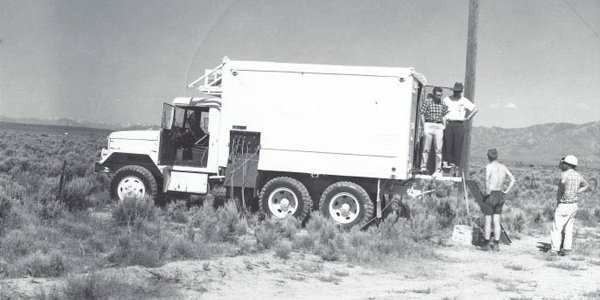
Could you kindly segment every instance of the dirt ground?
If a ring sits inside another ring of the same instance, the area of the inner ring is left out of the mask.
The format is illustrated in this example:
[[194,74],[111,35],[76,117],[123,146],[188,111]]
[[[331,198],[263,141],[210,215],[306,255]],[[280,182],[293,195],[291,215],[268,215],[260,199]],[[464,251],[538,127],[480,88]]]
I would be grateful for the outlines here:
[[[106,269],[98,272],[103,275],[116,276],[136,285],[147,286],[159,282],[173,285],[179,293],[173,299],[368,299],[600,299],[600,261],[574,254],[568,257],[551,257],[537,247],[550,241],[546,236],[521,236],[508,246],[503,246],[500,252],[484,252],[473,247],[455,242],[449,246],[438,249],[439,259],[400,262],[397,267],[383,269],[357,266],[341,262],[325,262],[317,256],[293,252],[288,260],[275,257],[272,251],[249,256],[225,257],[202,261],[182,261],[170,263],[158,268],[128,267]],[[22,278],[1,280],[1,299],[28,299],[40,293],[65,284],[65,279]],[[587,229],[595,234],[580,234],[576,237],[580,239],[598,235],[599,229]]]

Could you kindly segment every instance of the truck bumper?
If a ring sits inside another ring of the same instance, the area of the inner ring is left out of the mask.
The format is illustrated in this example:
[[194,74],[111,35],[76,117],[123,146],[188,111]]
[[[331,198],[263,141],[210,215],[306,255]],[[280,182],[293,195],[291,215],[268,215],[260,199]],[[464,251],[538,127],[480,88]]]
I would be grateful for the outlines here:
[[94,168],[94,172],[97,173],[109,173],[110,171],[110,169],[102,164],[98,162],[95,162]]

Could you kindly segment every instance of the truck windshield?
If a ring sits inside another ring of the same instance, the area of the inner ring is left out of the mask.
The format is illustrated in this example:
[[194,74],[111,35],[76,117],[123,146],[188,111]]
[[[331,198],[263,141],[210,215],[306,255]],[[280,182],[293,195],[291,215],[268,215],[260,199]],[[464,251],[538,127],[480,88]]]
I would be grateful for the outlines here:
[[177,107],[175,108],[174,117],[173,126],[180,128],[184,128],[185,127],[184,123],[185,124],[187,118],[186,113],[187,109],[179,107]]

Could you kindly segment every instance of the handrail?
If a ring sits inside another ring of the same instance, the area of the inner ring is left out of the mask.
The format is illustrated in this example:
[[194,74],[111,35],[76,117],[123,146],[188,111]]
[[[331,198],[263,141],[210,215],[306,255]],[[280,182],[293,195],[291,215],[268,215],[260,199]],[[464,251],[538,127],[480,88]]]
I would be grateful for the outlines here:
[[[209,76],[213,74],[219,70],[224,66],[226,62],[224,62],[212,70],[188,85],[187,87],[190,88],[196,88],[196,84],[203,80]],[[213,83],[209,84],[212,85],[212,84]]]

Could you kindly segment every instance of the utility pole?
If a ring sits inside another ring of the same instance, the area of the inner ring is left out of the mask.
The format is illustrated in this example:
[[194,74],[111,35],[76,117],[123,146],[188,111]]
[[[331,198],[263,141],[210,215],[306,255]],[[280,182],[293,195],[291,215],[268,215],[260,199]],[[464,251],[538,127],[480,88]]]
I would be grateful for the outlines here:
[[[477,48],[478,21],[479,9],[479,0],[469,0],[468,38],[467,39],[466,69],[465,73],[464,96],[475,103],[475,86],[476,70]],[[469,176],[469,167],[471,139],[472,119],[466,123],[466,130],[463,148],[462,159],[462,169],[466,180]]]

